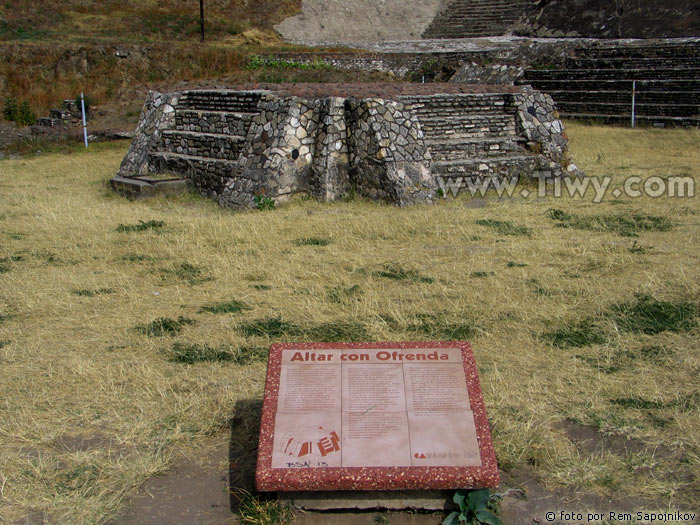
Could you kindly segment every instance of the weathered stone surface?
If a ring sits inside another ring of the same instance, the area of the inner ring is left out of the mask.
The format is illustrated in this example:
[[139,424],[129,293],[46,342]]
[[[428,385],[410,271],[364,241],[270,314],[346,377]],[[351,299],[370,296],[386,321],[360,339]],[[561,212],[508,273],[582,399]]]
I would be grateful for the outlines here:
[[[353,190],[365,196],[399,205],[434,201],[439,186],[435,177],[532,175],[534,171],[549,170],[552,177],[562,175],[562,164],[567,160],[563,126],[555,116],[552,98],[527,88],[477,89],[473,92],[427,93],[425,86],[415,85],[392,97],[298,96],[280,91],[210,90],[163,94],[150,92],[142,113],[137,133],[118,173],[124,176],[171,172],[187,176],[199,192],[231,207],[255,207],[255,196],[265,196],[278,201],[298,192],[306,192],[323,201],[332,201]],[[578,173],[574,164],[563,165],[567,173]]]

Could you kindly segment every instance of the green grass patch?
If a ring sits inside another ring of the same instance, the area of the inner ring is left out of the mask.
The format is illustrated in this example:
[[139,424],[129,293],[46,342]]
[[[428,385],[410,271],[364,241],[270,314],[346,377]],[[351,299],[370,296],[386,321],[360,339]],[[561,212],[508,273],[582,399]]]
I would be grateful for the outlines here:
[[471,278],[485,278],[493,276],[495,276],[495,272],[491,271],[475,271],[477,272],[472,272],[470,275]]
[[258,290],[269,290],[273,288],[269,285],[263,284],[254,284],[250,286],[253,287],[251,288]]
[[159,318],[146,325],[140,325],[134,328],[138,332],[149,337],[160,337],[166,335],[174,336],[180,332],[184,326],[194,324],[194,320],[180,316],[177,320],[165,317]]
[[160,231],[165,225],[164,221],[151,220],[145,222],[140,220],[139,223],[129,225],[119,224],[115,231],[122,233],[141,232],[149,230]]
[[240,323],[236,328],[242,335],[250,337],[261,337],[278,338],[288,336],[299,335],[302,331],[300,326],[293,323],[282,320],[281,317],[267,317],[269,318],[258,319]]
[[207,344],[196,344],[174,343],[170,353],[170,361],[185,364],[192,364],[200,362],[231,362],[237,365],[245,365],[256,362],[267,360],[268,352],[267,348],[257,346],[233,348],[229,346],[214,347]]
[[204,269],[200,267],[185,262],[170,268],[162,268],[161,273],[166,277],[173,276],[182,281],[186,282],[190,285],[195,285],[214,280],[213,278],[204,276]]
[[139,254],[126,254],[122,256],[121,255],[120,260],[128,262],[151,262],[157,260],[153,257]]
[[362,294],[362,290],[360,286],[356,284],[350,287],[341,287],[341,286],[330,288],[327,292],[327,297],[330,302],[337,303],[342,303],[350,299],[355,298]]
[[246,310],[251,310],[251,307],[240,301],[234,299],[227,302],[219,303],[213,305],[205,306],[200,309],[200,312],[205,312],[217,314],[230,313],[239,313]]
[[23,260],[23,256],[18,256],[14,255],[16,256],[12,256],[0,258],[0,273],[4,273],[9,272],[13,264]]
[[591,231],[616,233],[621,236],[630,237],[638,237],[640,233],[649,232],[667,232],[672,229],[673,223],[667,217],[639,214],[597,215],[583,216],[569,213],[556,209],[549,209],[546,214],[553,220],[559,221],[556,226],[563,228],[570,228]]
[[84,289],[77,289],[72,291],[71,293],[78,296],[91,297],[100,295],[111,294],[116,292],[111,288],[101,288],[96,290]]
[[6,346],[7,346],[12,342],[9,340],[0,340],[0,349],[5,347]]
[[69,471],[59,475],[54,486],[57,493],[65,495],[75,492],[85,493],[92,490],[93,485],[96,483],[99,473],[98,467],[89,463],[88,465],[79,465]]
[[509,268],[519,268],[526,267],[529,265],[525,263],[520,263],[513,261],[508,261],[506,265]]
[[238,510],[242,524],[251,525],[265,525],[290,524],[294,522],[295,518],[295,514],[291,505],[282,503],[276,499],[266,499],[263,497],[257,497],[244,490],[240,490],[233,493],[239,503]]
[[328,238],[314,237],[303,237],[298,239],[293,242],[298,246],[326,246],[330,244],[332,240]]
[[654,335],[665,331],[676,332],[686,332],[698,327],[697,320],[699,312],[697,305],[686,302],[677,303],[666,301],[660,301],[648,294],[636,294],[636,301],[612,305],[610,311],[618,327],[623,331]]
[[350,341],[359,341],[368,339],[369,335],[363,324],[350,322],[330,322],[304,327],[294,323],[285,321],[278,317],[272,318],[268,317],[241,323],[235,328],[240,334],[250,337],[267,337],[273,339],[287,337],[327,342]]
[[416,316],[418,322],[408,325],[406,329],[411,332],[419,334],[431,339],[446,340],[463,340],[473,337],[476,333],[476,326],[472,321],[468,320],[455,321],[449,318],[445,315],[435,314],[420,314]]
[[379,270],[371,272],[372,276],[394,280],[404,280],[414,282],[428,283],[429,284],[435,282],[433,277],[422,275],[415,270],[407,269],[395,264],[386,264]]
[[608,338],[601,328],[589,320],[585,320],[579,323],[568,325],[554,331],[542,334],[542,337],[547,340],[554,346],[559,348],[574,347],[580,347],[598,344],[605,344]]
[[283,70],[289,69],[302,70],[326,70],[331,71],[336,69],[333,65],[321,60],[315,60],[311,62],[302,62],[297,60],[276,58],[266,57],[262,57],[258,55],[254,55],[249,58],[245,67],[248,70],[255,70],[264,68],[268,69]]
[[523,236],[530,236],[532,232],[531,228],[516,225],[509,221],[502,221],[490,219],[478,219],[476,224],[490,228],[494,230],[500,235]]

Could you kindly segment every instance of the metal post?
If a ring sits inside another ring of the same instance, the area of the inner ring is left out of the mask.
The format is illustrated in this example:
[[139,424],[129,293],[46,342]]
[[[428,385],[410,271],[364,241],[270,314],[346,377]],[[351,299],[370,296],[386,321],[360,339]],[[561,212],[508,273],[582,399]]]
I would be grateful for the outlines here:
[[636,92],[636,80],[633,80],[632,93],[632,106],[631,127],[635,129],[635,114]]
[[82,115],[83,125],[84,139],[85,147],[88,148],[88,138],[87,129],[86,116],[85,105],[84,94],[85,93],[81,92],[81,101]]
[[204,14],[204,0],[200,0],[200,14],[201,36],[201,42],[203,43],[205,39],[205,35]]

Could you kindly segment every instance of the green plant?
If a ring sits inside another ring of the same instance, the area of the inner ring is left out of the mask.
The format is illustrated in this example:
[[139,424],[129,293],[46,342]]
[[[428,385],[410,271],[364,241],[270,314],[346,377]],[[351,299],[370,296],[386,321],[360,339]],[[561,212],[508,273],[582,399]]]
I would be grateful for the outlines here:
[[443,520],[443,525],[457,525],[460,523],[477,524],[494,525],[501,525],[501,520],[492,512],[488,508],[490,497],[488,488],[473,491],[457,490],[453,498],[454,503],[458,505],[459,510],[451,513]]
[[199,312],[205,312],[217,314],[226,313],[239,313],[245,310],[249,310],[252,308],[240,301],[234,299],[230,301],[211,305],[202,307]]
[[271,210],[275,208],[275,202],[272,198],[260,195],[254,196],[254,201],[257,209],[263,211],[267,210]]
[[6,120],[14,122],[18,112],[19,105],[17,99],[13,97],[9,97],[5,99],[3,110],[3,116]]
[[14,97],[8,97],[5,101],[3,109],[3,115],[5,119],[16,123],[22,126],[28,126],[36,123],[36,116],[32,110],[31,107],[27,101],[18,102]]
[[173,336],[180,332],[183,326],[190,324],[195,324],[194,320],[180,316],[176,321],[170,318],[159,318],[146,325],[140,325],[135,328],[136,331],[150,337],[159,337],[167,334]]
[[476,224],[494,229],[498,233],[502,235],[516,235],[529,236],[532,230],[530,228],[523,226],[518,226],[508,221],[503,221],[488,219],[481,219],[476,221]]
[[233,494],[239,502],[240,521],[244,524],[257,525],[264,525],[287,524],[293,523],[294,519],[294,513],[292,507],[277,500],[257,497],[244,490],[239,490]]
[[314,246],[326,246],[330,244],[332,240],[328,238],[316,237],[304,237],[297,239],[293,242],[298,246],[307,246],[305,245]]
[[129,225],[119,224],[115,231],[122,233],[135,232],[140,232],[148,230],[159,230],[166,224],[162,221],[151,220],[146,222],[139,220],[139,224]]

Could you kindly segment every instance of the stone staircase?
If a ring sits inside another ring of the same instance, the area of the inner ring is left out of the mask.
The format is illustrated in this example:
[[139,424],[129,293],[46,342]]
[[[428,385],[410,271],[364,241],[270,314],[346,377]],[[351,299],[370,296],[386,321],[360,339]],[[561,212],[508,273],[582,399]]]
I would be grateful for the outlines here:
[[453,0],[446,8],[437,15],[422,35],[423,38],[460,38],[501,35],[509,32],[526,10],[533,3],[529,0]]
[[667,42],[651,41],[623,46],[608,43],[601,45],[582,46],[557,69],[528,69],[519,84],[530,84],[536,89],[550,94],[557,104],[562,117],[611,121],[631,121],[633,81],[636,81],[635,112],[638,121],[659,124],[700,125],[700,41]]
[[149,153],[148,161],[151,171],[156,172],[185,174],[202,194],[212,197],[220,194],[233,172],[251,122],[259,113],[258,104],[262,95],[260,92],[191,91],[183,94],[175,107],[174,127],[163,130],[159,139]]
[[417,97],[400,97],[400,101],[408,105],[415,113],[420,123],[426,145],[432,156],[431,170],[433,174],[447,178],[456,177],[496,176],[501,177],[534,171],[540,159],[525,148],[525,140],[519,133],[516,123],[516,109],[513,103],[513,94],[503,94],[477,95],[436,95]]

